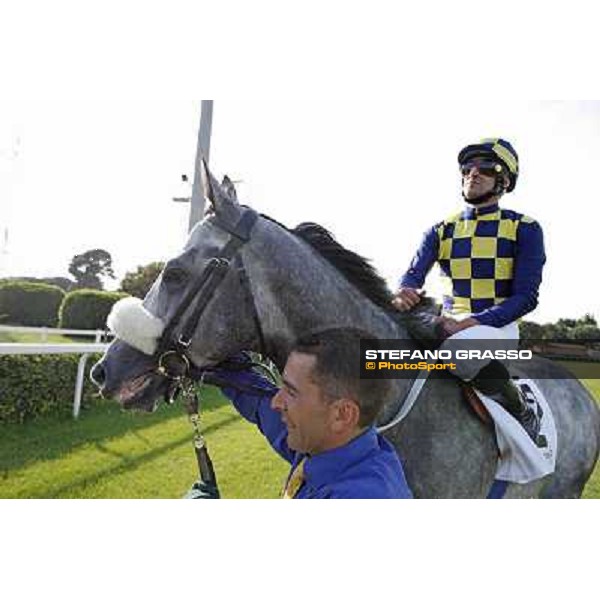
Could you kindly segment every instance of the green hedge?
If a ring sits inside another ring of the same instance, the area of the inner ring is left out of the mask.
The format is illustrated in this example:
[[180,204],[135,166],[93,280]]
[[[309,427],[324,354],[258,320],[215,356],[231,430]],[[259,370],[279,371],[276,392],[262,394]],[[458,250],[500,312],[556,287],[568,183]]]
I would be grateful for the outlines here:
[[128,296],[128,294],[116,292],[110,292],[86,289],[72,291],[65,296],[60,309],[60,327],[71,329],[104,329],[106,326],[106,319],[114,303],[120,299]]
[[[41,415],[49,414],[67,416],[72,414],[74,392],[80,355],[8,355],[0,356],[0,423],[21,423]],[[101,355],[92,355],[87,360],[82,405],[82,409],[101,400],[96,389],[89,380],[89,371]]]
[[15,325],[57,327],[59,308],[65,296],[64,291],[57,286],[44,284],[19,281],[13,281],[0,284],[0,315],[2,315],[2,324],[10,324]]

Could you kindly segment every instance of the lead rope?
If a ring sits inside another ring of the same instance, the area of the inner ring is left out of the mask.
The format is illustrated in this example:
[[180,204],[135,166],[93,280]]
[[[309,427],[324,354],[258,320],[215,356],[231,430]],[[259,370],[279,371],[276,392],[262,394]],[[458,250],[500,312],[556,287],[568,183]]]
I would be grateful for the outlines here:
[[[193,444],[200,477],[204,482],[217,486],[216,476],[212,461],[209,455],[206,442],[200,430],[200,395],[193,381],[186,378],[181,384],[184,405],[190,422],[194,432]],[[204,382],[200,380],[200,386]]]

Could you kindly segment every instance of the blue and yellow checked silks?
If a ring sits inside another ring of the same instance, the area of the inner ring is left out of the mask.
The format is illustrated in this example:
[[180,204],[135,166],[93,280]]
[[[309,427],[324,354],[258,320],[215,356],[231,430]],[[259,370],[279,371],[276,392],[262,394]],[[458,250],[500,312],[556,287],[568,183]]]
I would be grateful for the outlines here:
[[283,499],[293,499],[304,482],[304,465],[306,460],[305,456],[296,466],[292,471],[286,483],[283,493]]
[[426,235],[408,270],[400,280],[400,286],[417,288],[422,287],[426,275],[435,261],[439,263],[443,283],[443,312],[453,315],[472,314],[483,324],[501,327],[535,309],[545,256],[541,227],[532,219],[522,214],[493,205],[479,209],[471,207],[435,225]]
[[467,214],[461,213],[446,220],[436,227],[439,243],[438,260],[444,284],[443,305],[445,311],[452,314],[477,313],[501,302],[511,296],[518,227],[521,222],[532,223],[531,219],[508,210],[496,208],[493,212],[481,214]]

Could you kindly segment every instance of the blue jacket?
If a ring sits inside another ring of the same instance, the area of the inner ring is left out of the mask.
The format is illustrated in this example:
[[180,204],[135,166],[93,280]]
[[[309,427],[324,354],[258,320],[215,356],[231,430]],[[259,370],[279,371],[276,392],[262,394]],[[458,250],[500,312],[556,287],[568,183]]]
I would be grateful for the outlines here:
[[223,391],[243,417],[256,425],[276,452],[292,465],[292,470],[305,457],[304,469],[305,481],[294,498],[300,499],[353,498],[412,498],[412,494],[406,481],[400,461],[394,447],[371,427],[344,446],[312,456],[292,451],[287,444],[287,430],[278,412],[270,407],[271,400],[278,390],[268,379],[253,371],[231,372],[218,371],[228,382],[242,386],[253,386],[261,391],[243,392],[224,386]]

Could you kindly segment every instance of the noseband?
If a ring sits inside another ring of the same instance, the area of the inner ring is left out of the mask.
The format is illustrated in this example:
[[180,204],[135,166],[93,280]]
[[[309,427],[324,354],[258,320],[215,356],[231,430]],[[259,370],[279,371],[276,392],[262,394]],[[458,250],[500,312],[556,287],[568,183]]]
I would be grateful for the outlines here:
[[[251,308],[262,354],[266,353],[263,333],[247,274],[241,257],[237,252],[250,240],[252,230],[258,218],[258,214],[247,207],[235,227],[216,219],[212,222],[223,230],[230,234],[230,238],[220,252],[211,259],[202,274],[185,296],[161,337],[155,355],[158,365],[158,373],[179,383],[189,374],[191,362],[188,352],[195,331],[202,315],[212,296],[236,261],[239,265],[237,270],[246,299]],[[193,303],[196,303],[190,315],[184,320],[184,315]],[[174,331],[181,324],[181,333],[175,338]]]

